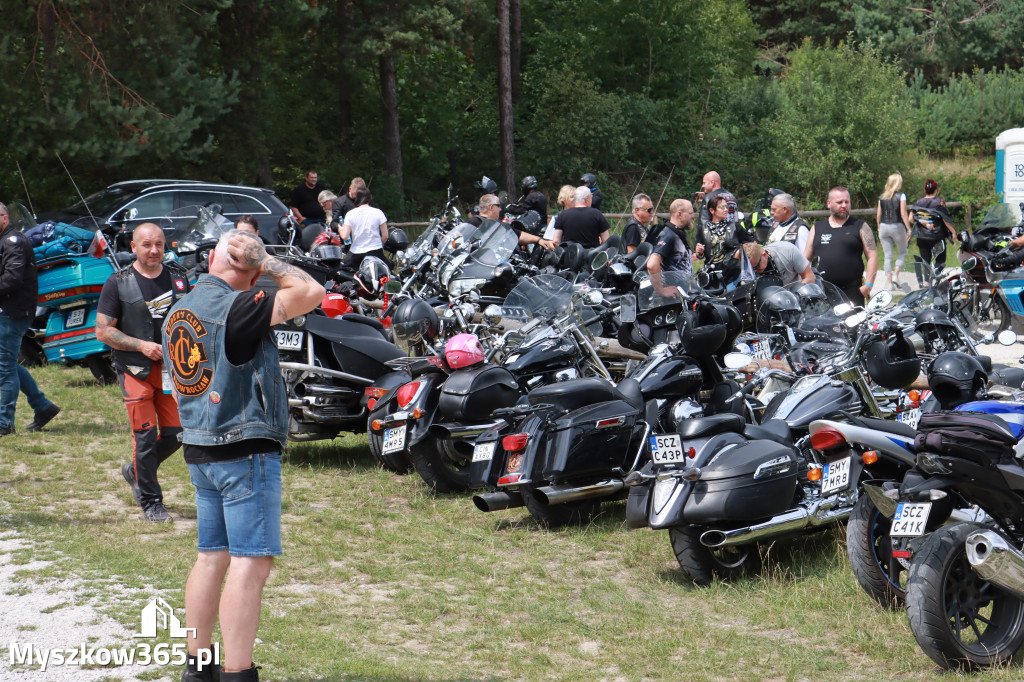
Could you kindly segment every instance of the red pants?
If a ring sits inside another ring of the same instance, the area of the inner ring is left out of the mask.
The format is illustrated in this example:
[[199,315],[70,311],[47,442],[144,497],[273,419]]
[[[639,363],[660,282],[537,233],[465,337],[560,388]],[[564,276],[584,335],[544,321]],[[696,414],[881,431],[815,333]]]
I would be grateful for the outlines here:
[[162,393],[162,363],[155,362],[147,378],[142,380],[127,373],[119,372],[119,379],[133,435],[133,463],[135,475],[140,491],[140,505],[145,509],[158,502],[162,503],[162,492],[157,479],[157,468],[181,446],[178,438],[181,428],[175,396]]

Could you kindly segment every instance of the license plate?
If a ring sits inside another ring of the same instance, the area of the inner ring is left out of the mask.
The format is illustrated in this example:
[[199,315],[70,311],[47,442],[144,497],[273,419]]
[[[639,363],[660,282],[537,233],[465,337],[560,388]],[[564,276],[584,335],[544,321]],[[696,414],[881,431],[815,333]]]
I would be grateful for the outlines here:
[[826,464],[823,473],[821,493],[826,494],[847,488],[850,481],[850,474],[852,457],[846,457],[846,458]]
[[684,454],[682,446],[681,437],[677,434],[668,434],[666,435],[655,435],[650,437],[650,445],[654,463],[659,464],[667,464],[680,462],[684,461]]
[[768,360],[772,359],[771,346],[770,342],[767,340],[762,340],[754,343],[752,347],[753,355],[755,359],[764,360]]
[[406,433],[406,425],[402,425],[385,430],[382,448],[383,454],[389,454],[404,449]]
[[472,462],[490,461],[493,457],[495,446],[495,442],[488,442],[475,445],[472,460]]
[[298,331],[279,331],[275,331],[277,342],[277,348],[285,350],[300,350],[302,347],[302,339],[303,333]]
[[84,325],[86,314],[86,308],[83,307],[68,311],[65,324],[66,328],[78,327]]
[[924,534],[932,503],[899,503],[892,521],[890,532],[890,537],[919,537]]
[[918,425],[921,415],[921,408],[912,408],[899,413],[897,416],[897,421],[904,423],[912,428],[916,429]]

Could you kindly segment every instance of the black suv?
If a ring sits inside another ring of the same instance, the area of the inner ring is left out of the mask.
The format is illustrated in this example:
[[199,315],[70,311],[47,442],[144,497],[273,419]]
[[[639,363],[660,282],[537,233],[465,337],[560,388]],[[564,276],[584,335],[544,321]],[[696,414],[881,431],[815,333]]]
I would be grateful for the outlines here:
[[54,220],[93,229],[95,224],[89,212],[108,234],[130,235],[130,231],[143,222],[153,222],[164,228],[169,243],[178,237],[193,218],[177,216],[174,212],[187,206],[218,204],[223,215],[233,221],[243,214],[252,214],[258,222],[261,236],[270,244],[280,243],[278,235],[278,221],[289,212],[287,206],[276,197],[272,190],[240,185],[218,184],[187,180],[147,179],[116,183],[68,207],[38,216],[40,221]]

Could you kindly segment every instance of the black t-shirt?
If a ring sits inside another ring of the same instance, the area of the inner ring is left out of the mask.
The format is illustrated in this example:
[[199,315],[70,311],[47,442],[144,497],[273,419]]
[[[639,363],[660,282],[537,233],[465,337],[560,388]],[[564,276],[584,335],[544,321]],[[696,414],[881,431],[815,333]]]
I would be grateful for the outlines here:
[[[176,282],[182,282],[182,287],[178,290],[178,295],[184,295],[187,285],[182,277],[172,277],[170,270],[165,266],[157,277],[151,279],[139,273],[137,269],[131,266],[131,272],[138,284],[143,297],[153,318],[153,334],[152,341],[159,343],[162,338],[161,328],[166,315],[172,304],[172,289]],[[119,321],[123,319],[123,312],[117,284],[117,274],[112,274],[104,284],[97,307],[97,312]]]
[[538,190],[533,190],[524,197],[520,204],[524,209],[536,211],[540,215],[541,223],[546,225],[547,221],[547,199],[545,195]]
[[631,246],[636,247],[646,240],[648,232],[648,228],[644,226],[634,218],[632,218],[626,225],[623,231],[623,244],[627,247]]
[[659,233],[659,239],[653,250],[653,254],[659,255],[662,259],[661,269],[666,272],[673,271],[681,271],[692,275],[692,266],[691,253],[687,246],[685,238],[680,229],[670,223]]
[[[260,344],[271,328],[270,323],[277,291],[251,290],[237,295],[228,313],[225,341],[227,360],[235,365],[244,364],[252,360],[259,348]],[[280,443],[271,439],[248,439],[227,445],[215,446],[203,446],[183,444],[183,453],[187,463],[196,464],[235,459],[258,453],[274,452],[282,450]]]
[[562,230],[562,242],[576,242],[587,248],[592,248],[600,245],[599,236],[610,229],[607,221],[601,212],[592,207],[575,207],[559,212],[555,230]]
[[341,221],[350,209],[355,208],[354,202],[349,195],[345,194],[345,195],[334,199],[332,203],[332,212],[335,220]]
[[603,194],[597,187],[592,188],[591,197],[591,207],[599,210],[603,201]]
[[319,194],[325,189],[324,185],[318,182],[313,188],[309,188],[304,181],[292,191],[290,206],[298,209],[304,219],[322,220],[326,218],[325,213],[318,200]]

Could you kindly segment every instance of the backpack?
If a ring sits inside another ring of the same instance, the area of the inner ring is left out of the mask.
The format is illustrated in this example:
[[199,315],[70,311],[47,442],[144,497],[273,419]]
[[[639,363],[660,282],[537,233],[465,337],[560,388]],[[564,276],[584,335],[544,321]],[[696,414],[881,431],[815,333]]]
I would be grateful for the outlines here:
[[1002,418],[982,412],[935,412],[922,414],[914,444],[915,452],[930,452],[969,460],[987,466],[1012,460],[1017,440],[1009,426]]

